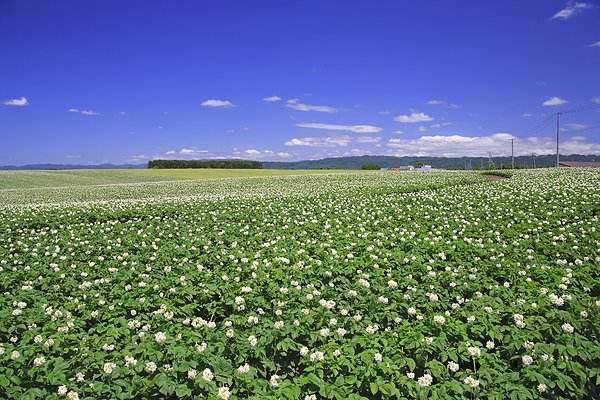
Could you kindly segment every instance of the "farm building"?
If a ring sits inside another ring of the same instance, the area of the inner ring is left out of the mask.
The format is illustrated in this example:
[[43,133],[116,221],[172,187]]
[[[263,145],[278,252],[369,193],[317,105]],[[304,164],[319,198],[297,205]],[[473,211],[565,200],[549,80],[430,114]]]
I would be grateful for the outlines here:
[[600,162],[591,162],[571,161],[563,161],[559,163],[560,167],[581,168],[600,168]]

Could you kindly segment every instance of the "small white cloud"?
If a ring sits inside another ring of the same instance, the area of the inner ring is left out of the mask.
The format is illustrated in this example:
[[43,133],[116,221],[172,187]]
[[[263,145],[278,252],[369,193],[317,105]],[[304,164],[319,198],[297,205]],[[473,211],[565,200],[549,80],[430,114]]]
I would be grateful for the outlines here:
[[565,123],[563,130],[566,131],[571,131],[585,129],[589,127],[589,125],[587,125],[579,123],[567,123],[566,125]]
[[422,112],[412,112],[411,114],[403,115],[399,115],[394,118],[394,121],[402,123],[416,123],[432,121],[434,120],[434,118]]
[[344,135],[343,136],[321,137],[314,137],[294,138],[284,143],[287,146],[296,146],[319,147],[327,147],[346,146],[352,141],[352,137]]
[[278,96],[271,96],[263,98],[263,101],[268,102],[277,102],[282,100],[282,98]]
[[531,117],[534,115],[530,113],[524,113],[520,116],[527,118]]
[[234,107],[234,104],[228,100],[212,99],[207,99],[201,103],[201,106],[205,107],[222,108],[227,108]]
[[600,104],[600,96],[595,96],[597,97],[593,97],[591,100],[592,102],[596,104]]
[[182,148],[181,150],[180,148],[179,154],[184,155],[190,156],[191,155],[197,155],[209,153],[208,152],[207,150],[198,150],[191,148]]
[[556,97],[552,97],[547,100],[543,102],[543,106],[559,106],[567,103],[567,101],[558,97],[554,96]]
[[292,156],[290,153],[286,152],[280,152],[276,153],[277,156],[283,158],[288,158]]
[[245,150],[245,153],[249,155],[254,156],[261,154],[262,153],[258,150],[254,149],[247,149],[249,150]]
[[596,48],[600,48],[600,41],[598,41],[589,45],[587,46],[589,47]]
[[147,160],[151,158],[146,155],[133,155],[129,157],[128,161],[134,162],[138,162],[142,161]]
[[583,10],[591,8],[592,6],[591,4],[583,2],[569,1],[564,8],[559,11],[553,15],[552,19],[557,19],[566,20],[571,18],[581,13]]
[[371,136],[362,136],[357,138],[356,137],[356,142],[361,143],[378,143],[380,140],[381,142],[381,137]]
[[405,132],[401,130],[396,130],[391,133],[398,134],[402,134]]
[[444,101],[436,99],[432,99],[427,102],[428,105],[439,105],[444,104]]
[[337,124],[315,123],[300,123],[295,125],[304,128],[319,129],[326,130],[343,131],[347,131],[355,133],[377,133],[382,131],[383,129],[379,127],[371,125],[345,125]]
[[3,102],[4,105],[11,106],[23,107],[29,105],[27,98],[23,97],[19,97],[21,98],[8,99]]
[[70,108],[66,110],[68,111],[66,112],[75,113],[79,113],[83,115],[90,116],[98,115],[99,114],[95,111],[91,110],[83,110],[75,108]]
[[170,150],[165,153],[167,155],[173,155],[177,153],[175,150]]
[[312,105],[301,103],[299,99],[291,99],[286,102],[286,107],[299,111],[309,112],[310,111],[318,112],[333,113],[337,112],[336,108],[330,106]]

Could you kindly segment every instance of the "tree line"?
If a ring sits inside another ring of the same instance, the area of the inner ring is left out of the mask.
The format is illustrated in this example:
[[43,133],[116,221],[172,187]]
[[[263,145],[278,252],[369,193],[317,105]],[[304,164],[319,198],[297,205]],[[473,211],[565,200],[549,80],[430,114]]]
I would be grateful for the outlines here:
[[208,168],[231,169],[262,169],[263,167],[262,163],[257,161],[232,159],[234,160],[152,160],[148,162],[148,168],[178,169],[195,168]]

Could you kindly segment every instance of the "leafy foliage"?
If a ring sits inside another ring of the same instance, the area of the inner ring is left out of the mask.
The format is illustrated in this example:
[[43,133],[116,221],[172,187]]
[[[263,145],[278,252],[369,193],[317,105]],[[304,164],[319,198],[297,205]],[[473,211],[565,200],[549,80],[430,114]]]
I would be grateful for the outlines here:
[[233,179],[201,183],[171,182],[79,189],[39,191],[32,199],[25,194],[0,203],[0,387],[0,399],[119,399],[164,398],[253,399],[577,399],[597,397],[600,363],[598,298],[600,253],[600,172],[589,170],[516,171],[510,179],[492,183],[475,173],[404,174],[385,173]]

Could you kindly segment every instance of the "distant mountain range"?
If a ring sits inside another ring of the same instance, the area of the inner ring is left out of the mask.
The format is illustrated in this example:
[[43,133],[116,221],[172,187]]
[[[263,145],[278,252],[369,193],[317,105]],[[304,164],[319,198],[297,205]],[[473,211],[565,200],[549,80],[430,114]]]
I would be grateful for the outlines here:
[[[382,168],[387,168],[420,163],[443,169],[465,169],[465,167],[475,169],[488,168],[491,160],[487,157],[462,157],[458,158],[438,157],[414,157],[410,156],[402,157],[375,155],[328,158],[316,160],[290,161],[291,162],[268,161],[262,162],[264,168],[271,169],[361,169],[362,165],[375,164]],[[19,166],[0,166],[0,170],[52,170],[75,169],[119,169],[146,168],[148,164],[107,164],[93,165],[71,164],[55,164],[46,163],[42,164],[31,164]],[[520,168],[533,168],[534,159],[537,167],[545,167],[554,166],[556,161],[555,155],[541,155],[536,157],[530,156],[521,156],[515,157],[515,167]],[[574,155],[561,155],[561,161],[600,161],[600,155]],[[493,157],[491,161],[498,168],[509,168],[511,164],[511,157]]]
[[63,164],[41,163],[39,164],[30,164],[19,166],[15,166],[11,165],[7,166],[0,166],[0,170],[54,170],[77,169],[116,169],[147,168],[147,164],[98,164],[94,165],[72,164]]

